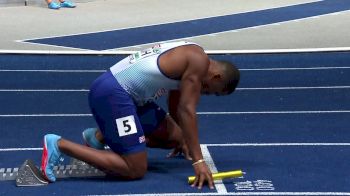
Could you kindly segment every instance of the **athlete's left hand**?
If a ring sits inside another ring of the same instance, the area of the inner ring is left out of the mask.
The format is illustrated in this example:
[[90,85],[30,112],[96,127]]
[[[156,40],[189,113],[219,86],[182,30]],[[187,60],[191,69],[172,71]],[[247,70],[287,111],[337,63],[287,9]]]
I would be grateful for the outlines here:
[[191,158],[189,150],[186,144],[184,143],[186,142],[183,142],[178,145],[178,146],[174,148],[172,152],[167,155],[167,158],[171,158],[177,156],[182,155],[188,160],[192,160],[192,158]]

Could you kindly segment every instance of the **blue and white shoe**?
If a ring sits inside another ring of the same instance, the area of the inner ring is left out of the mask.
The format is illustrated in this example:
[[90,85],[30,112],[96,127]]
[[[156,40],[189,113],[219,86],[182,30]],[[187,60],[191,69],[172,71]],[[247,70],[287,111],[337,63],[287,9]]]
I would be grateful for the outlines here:
[[56,10],[60,9],[60,5],[54,2],[52,2],[48,4],[48,8],[51,9],[55,9]]
[[55,182],[56,178],[54,174],[54,166],[55,166],[61,161],[63,161],[62,157],[62,153],[59,151],[58,146],[58,140],[62,137],[57,135],[52,134],[48,134],[44,136],[44,144],[42,158],[41,165],[41,169],[43,173],[44,176],[51,182]]
[[96,137],[96,132],[99,130],[96,128],[87,128],[82,132],[83,138],[85,142],[86,145],[93,148],[100,150],[104,150],[105,149],[105,145],[98,141]]
[[71,2],[67,1],[63,1],[65,2],[61,2],[60,5],[61,7],[68,8],[74,8],[77,6]]

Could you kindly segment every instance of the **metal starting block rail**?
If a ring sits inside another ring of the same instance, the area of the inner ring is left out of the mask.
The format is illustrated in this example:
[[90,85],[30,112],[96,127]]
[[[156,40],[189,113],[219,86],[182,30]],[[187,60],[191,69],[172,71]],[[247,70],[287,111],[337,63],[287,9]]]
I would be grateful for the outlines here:
[[[20,168],[0,168],[0,181],[7,181],[16,180],[16,186],[38,186],[47,185],[48,181],[44,177],[42,173],[34,163],[32,160],[29,159],[24,162]],[[84,162],[80,161],[76,159],[71,159],[70,163],[69,165],[55,166],[54,169],[54,173],[57,179],[66,178],[92,178],[105,177],[106,175],[105,173],[91,166]]]

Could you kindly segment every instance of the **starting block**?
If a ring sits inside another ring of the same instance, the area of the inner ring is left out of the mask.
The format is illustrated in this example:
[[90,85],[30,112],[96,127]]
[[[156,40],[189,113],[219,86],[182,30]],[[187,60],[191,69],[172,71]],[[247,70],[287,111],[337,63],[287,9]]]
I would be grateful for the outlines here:
[[[8,169],[2,168],[0,170],[0,181],[4,181],[15,180],[16,182],[16,186],[22,187],[25,186],[41,186],[49,184],[49,183],[44,177],[42,173],[34,163],[32,160],[29,159],[24,162],[20,168],[6,168]],[[76,159],[71,159],[70,164],[68,165],[54,166],[54,173],[57,179],[66,178],[92,178],[105,177],[106,175],[105,173],[91,166],[84,162],[80,161]]]
[[39,186],[46,185],[49,183],[48,182],[43,176],[41,172],[34,164],[32,160],[29,159],[25,161],[18,171],[18,174],[16,180],[16,186]]
[[[242,170],[233,170],[235,171],[231,171],[223,172],[213,173],[212,176],[215,182],[215,180],[220,180],[228,178],[235,178],[242,177],[243,175],[243,174]],[[195,180],[195,176],[189,176],[188,179],[188,183],[192,185]]]

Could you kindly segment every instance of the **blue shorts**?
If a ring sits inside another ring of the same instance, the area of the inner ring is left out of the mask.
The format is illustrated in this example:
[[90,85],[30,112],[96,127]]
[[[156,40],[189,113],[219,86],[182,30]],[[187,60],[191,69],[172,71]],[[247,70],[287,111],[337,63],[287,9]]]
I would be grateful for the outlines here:
[[104,137],[106,144],[115,152],[119,154],[127,154],[140,152],[145,150],[146,145],[145,142],[145,136],[150,135],[159,125],[165,118],[166,112],[153,102],[140,107],[136,106],[132,98],[120,85],[109,70],[96,79],[91,86],[89,96],[89,105],[92,113]]

